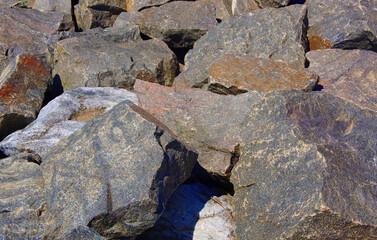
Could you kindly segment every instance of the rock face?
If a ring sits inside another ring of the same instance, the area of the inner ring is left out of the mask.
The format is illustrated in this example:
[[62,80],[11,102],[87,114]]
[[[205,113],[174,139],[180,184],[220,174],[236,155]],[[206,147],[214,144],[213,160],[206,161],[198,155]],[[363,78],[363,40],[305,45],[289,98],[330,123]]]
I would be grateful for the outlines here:
[[164,4],[169,2],[171,0],[126,0],[127,7],[126,8],[127,12],[134,13],[136,13],[144,9],[149,8],[155,6],[160,6]]
[[134,14],[132,18],[135,23],[139,26],[142,33],[151,38],[157,38],[164,41],[172,48],[191,48],[195,42],[209,30],[217,25],[215,5],[210,0],[203,0],[199,1],[174,1],[163,5],[159,7],[154,7],[143,10],[138,14]]
[[276,9],[272,8],[261,9],[250,12],[244,13],[224,21],[210,31],[194,44],[194,48],[188,52],[185,58],[185,70],[195,63],[206,58],[212,58],[213,55],[220,50],[227,52],[248,54],[260,57],[270,58],[274,60],[281,60],[291,64],[297,67],[305,67],[305,54],[306,40],[305,34],[306,6],[294,5],[288,7]]
[[98,117],[70,136],[61,141],[47,152],[41,166],[45,183],[46,194],[48,201],[48,213],[47,217],[49,224],[46,234],[46,239],[53,239],[70,232],[79,225],[87,225],[101,235],[108,238],[133,237],[152,227],[162,213],[167,201],[176,188],[189,177],[192,169],[196,162],[197,154],[189,149],[175,138],[168,129],[143,110],[134,105],[129,100],[117,105],[108,112]]
[[43,193],[43,184],[42,173],[39,166],[36,162],[41,161],[37,157],[32,155],[24,153],[0,160],[0,239],[41,239],[44,230],[43,217],[45,209],[45,199]]
[[[224,96],[197,89],[179,90],[137,80],[135,86],[135,90],[138,94],[139,106],[149,112],[166,125],[180,138],[195,148],[199,153],[198,161],[200,165],[213,175],[220,176],[224,178],[229,176],[231,170],[238,158],[239,151],[240,135],[240,126],[247,114],[245,107],[253,103],[260,98],[259,92],[250,92],[250,94],[244,94],[237,96]],[[225,121],[227,123],[227,127],[222,126]]]
[[231,3],[231,10],[232,16],[238,15],[239,14],[243,12],[248,12],[254,10],[256,10],[260,8],[257,3],[253,0],[232,0]]
[[156,39],[138,42],[132,41],[125,43],[117,43],[106,40],[98,36],[88,36],[69,38],[58,42],[54,50],[55,67],[53,73],[59,75],[64,89],[73,89],[79,87],[115,87],[131,89],[136,78],[167,85],[171,85],[178,71],[178,64],[175,55],[167,46],[164,42]]
[[364,49],[377,51],[377,1],[367,1],[359,0],[355,1],[351,0],[340,1],[334,0],[327,1],[315,0],[307,0],[309,24],[308,36],[311,50],[329,48],[356,49]]
[[251,90],[258,90],[267,92],[279,89],[301,89],[305,91],[310,91],[316,87],[319,78],[313,73],[303,69],[299,69],[287,63],[275,61],[265,58],[260,58],[249,55],[239,54],[224,54],[219,57],[208,65],[204,62],[199,62],[182,73],[176,78],[173,86],[180,88],[188,88],[197,87],[217,93],[222,94],[232,94],[236,95]]
[[0,76],[0,139],[2,139],[12,132],[24,127],[36,118],[37,114],[42,106],[44,95],[51,77],[50,73],[45,69],[42,62],[31,56],[18,56],[4,69]]
[[67,30],[68,29],[74,29],[74,23],[72,17],[72,0],[35,0],[35,2],[32,8],[43,12],[56,12],[64,14],[64,24]]
[[125,100],[129,100],[137,104],[136,94],[122,89],[108,88],[80,88],[72,90],[68,90],[61,95],[50,102],[40,111],[38,118],[24,129],[15,132],[11,134],[0,143],[0,150],[6,155],[14,155],[20,152],[31,152],[43,156],[47,150],[53,146],[59,141],[65,137],[80,129],[90,120],[108,111],[115,105]]
[[311,51],[307,53],[308,60],[310,61],[310,65],[309,69],[316,72],[320,77],[320,83],[323,87],[323,90],[360,106],[360,107],[372,110],[377,111],[377,88],[375,83],[377,74],[377,53],[371,51],[359,50],[348,50],[329,49],[325,50],[321,50]]
[[244,127],[251,130],[243,132],[242,137],[246,144],[242,147],[239,160],[232,172],[231,180],[235,188],[235,218],[237,225],[236,234],[239,239],[303,239],[346,238],[373,238],[377,232],[376,196],[375,189],[377,169],[375,148],[377,143],[376,139],[377,119],[375,112],[365,110],[332,95],[319,92],[306,93],[295,91],[281,91],[268,94],[252,106],[252,110]]

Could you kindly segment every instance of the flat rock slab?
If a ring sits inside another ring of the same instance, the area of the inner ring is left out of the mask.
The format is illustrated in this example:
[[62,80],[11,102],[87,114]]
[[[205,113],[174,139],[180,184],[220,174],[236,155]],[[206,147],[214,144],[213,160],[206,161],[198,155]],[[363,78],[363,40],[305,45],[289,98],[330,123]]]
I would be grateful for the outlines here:
[[377,87],[375,83],[377,78],[377,53],[371,51],[361,50],[347,50],[329,49],[327,50],[321,50],[311,51],[307,53],[308,60],[310,61],[309,69],[317,73],[320,77],[320,83],[323,87],[322,91],[325,91],[358,105],[363,108],[377,111]]
[[135,237],[147,229],[153,226],[160,216],[169,198],[176,188],[189,177],[198,155],[189,149],[175,138],[170,131],[150,115],[127,100],[112,108],[111,110],[87,123],[83,128],[62,140],[46,153],[41,166],[45,183],[46,194],[48,201],[47,219],[49,223],[46,233],[46,239],[53,239],[58,238],[72,231],[80,225],[87,225],[101,235],[107,238]]
[[306,91],[310,91],[316,88],[318,80],[318,76],[312,72],[305,69],[300,69],[284,62],[242,54],[225,54],[218,57],[208,65],[208,64],[200,62],[189,68],[176,77],[173,86],[179,88],[190,88],[197,87],[217,93],[222,94],[231,94],[235,95],[247,92],[251,90],[257,90],[267,92],[279,89],[298,89]]
[[42,173],[39,165],[35,162],[40,161],[39,157],[24,153],[6,158],[0,160],[0,239],[41,239],[44,229],[43,217],[45,212],[45,207],[46,201],[44,197],[43,182]]
[[195,41],[196,41],[208,31],[217,25],[215,5],[210,0],[201,0],[199,1],[174,1],[158,7],[153,7],[143,10],[137,14],[132,14],[132,20],[139,26],[142,33],[151,38],[157,38],[167,43],[170,48],[192,48]]
[[59,75],[64,89],[74,89],[80,87],[117,87],[132,90],[134,82],[136,78],[166,85],[171,85],[178,71],[178,63],[175,55],[168,47],[165,43],[157,39],[142,41],[130,41],[126,43],[118,43],[104,39],[99,36],[93,36],[90,35],[65,39],[57,43],[54,53],[55,65],[53,72],[54,75]]
[[13,132],[24,127],[36,118],[37,114],[42,106],[46,89],[51,78],[50,73],[45,69],[42,61],[30,56],[18,56],[10,62],[8,66],[3,71],[0,76],[0,139],[2,139]]
[[234,199],[235,203],[236,236],[240,239],[356,239],[373,239],[377,232],[376,180],[377,170],[376,160],[377,134],[377,116],[375,112],[362,109],[355,105],[326,93],[318,92],[305,93],[300,91],[275,91],[265,95],[262,99],[249,107],[252,109],[244,126],[245,131],[241,134],[245,144],[241,149],[239,161],[233,169],[231,179],[235,189]]
[[342,1],[334,0],[327,1],[315,0],[311,0],[307,1],[309,25],[308,36],[311,50],[330,48],[355,49],[364,49],[377,51],[377,1],[351,0],[346,0]]
[[74,30],[74,24],[72,16],[72,10],[73,12],[72,5],[73,4],[72,0],[35,0],[33,7],[33,8],[42,12],[53,12],[62,13],[64,16],[64,20],[62,24],[64,24],[66,29],[70,29]]
[[11,134],[0,142],[0,150],[6,155],[14,155],[20,152],[31,152],[39,155],[43,157],[46,151],[62,139],[80,129],[90,120],[108,111],[114,106],[124,100],[130,100],[137,105],[137,99],[136,94],[123,89],[109,88],[80,88],[72,90],[68,90],[47,104],[40,112],[37,119],[30,124],[25,129],[19,130]]
[[198,161],[200,165],[213,175],[224,177],[228,177],[237,157],[240,140],[240,126],[247,115],[247,106],[256,101],[262,95],[257,92],[253,92],[236,96],[225,96],[198,89],[179,90],[137,80],[135,86],[135,90],[138,95],[139,106],[149,112],[167,126],[179,137],[198,151],[199,155]]
[[274,60],[281,60],[291,64],[297,67],[305,67],[305,55],[306,42],[305,33],[306,7],[302,5],[293,5],[291,6],[277,9],[271,8],[261,9],[245,13],[239,15],[224,21],[210,31],[194,44],[194,48],[188,52],[185,58],[185,70],[196,62],[206,58],[212,58],[212,55],[221,50],[228,52],[254,55],[258,57],[270,58]]

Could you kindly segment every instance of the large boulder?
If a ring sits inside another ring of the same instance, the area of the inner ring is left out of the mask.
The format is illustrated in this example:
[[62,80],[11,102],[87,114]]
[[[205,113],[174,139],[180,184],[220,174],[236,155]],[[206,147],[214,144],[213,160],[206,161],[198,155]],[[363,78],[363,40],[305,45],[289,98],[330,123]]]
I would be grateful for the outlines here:
[[147,81],[156,82],[167,85],[171,85],[178,71],[178,65],[175,54],[171,51],[165,43],[157,39],[153,39],[145,41],[130,41],[126,43],[118,43],[104,39],[99,36],[88,35],[79,37],[69,38],[58,42],[54,52],[55,66],[53,71],[53,75],[58,75],[62,82],[64,89],[74,89],[80,87],[113,87],[124,88],[132,90],[135,79],[138,78]]
[[73,9],[72,8],[72,0],[35,0],[35,2],[32,8],[43,12],[54,12],[61,13],[65,16],[63,18],[64,20],[64,24],[66,28],[66,29],[70,29],[74,30],[74,24],[72,14]]
[[342,1],[336,0],[323,1],[319,0],[307,0],[309,25],[308,36],[311,50],[329,48],[356,49],[364,49],[377,51],[377,1],[360,1],[346,0]]
[[34,155],[23,153],[8,158],[0,159],[0,239],[41,239],[45,226],[43,219],[45,212],[45,206],[46,202],[43,190],[43,182],[42,173],[39,166],[40,158]]
[[153,226],[162,213],[169,198],[176,188],[188,178],[196,161],[197,155],[182,143],[163,125],[142,109],[126,100],[112,108],[111,110],[87,123],[83,128],[62,140],[46,153],[41,166],[45,183],[45,193],[47,197],[47,220],[49,224],[46,233],[46,239],[54,239],[71,232],[80,225],[87,225],[101,235],[107,238],[132,238]]
[[47,104],[40,112],[37,119],[30,124],[24,129],[14,132],[0,142],[0,150],[6,155],[14,155],[23,152],[31,152],[39,155],[43,157],[46,151],[62,139],[80,129],[90,120],[108,111],[115,105],[125,100],[130,100],[137,105],[137,99],[136,94],[122,89],[110,88],[79,88],[72,90],[68,90]]
[[30,56],[16,56],[3,71],[0,76],[0,141],[9,134],[24,127],[35,119],[42,106],[44,99],[46,90],[51,79],[51,74],[45,69],[42,61]]
[[144,9],[146,9],[155,6],[160,6],[171,1],[172,0],[126,0],[126,11],[132,13],[136,13]]
[[235,189],[234,200],[235,204],[236,236],[241,239],[373,239],[377,231],[376,180],[377,174],[376,155],[377,139],[377,116],[375,112],[362,109],[357,106],[326,93],[318,92],[306,93],[294,90],[274,92],[265,95],[261,100],[250,106],[252,110],[244,124],[242,136],[245,144],[241,149],[239,161],[233,169],[231,179]]
[[254,55],[260,57],[270,58],[274,60],[281,60],[291,64],[297,67],[305,67],[306,29],[306,7],[302,5],[293,5],[291,6],[277,9],[271,8],[261,9],[245,13],[239,15],[224,21],[210,31],[194,44],[194,48],[188,52],[185,58],[185,70],[197,62],[207,58],[212,58],[213,55],[221,50],[225,52],[240,53]]
[[328,49],[324,50],[309,51],[306,55],[310,63],[309,69],[315,72],[320,76],[320,80],[319,84],[323,87],[322,91],[325,91],[358,105],[363,108],[377,111],[377,87],[375,83],[377,78],[377,53],[371,51],[361,50],[351,50]]
[[301,89],[305,91],[310,91],[316,88],[319,76],[305,69],[300,69],[284,62],[276,61],[266,58],[261,58],[250,55],[240,54],[222,54],[209,63],[199,61],[176,77],[173,86],[179,88],[200,88],[221,94],[232,94],[236,95],[242,93],[252,90],[257,90],[266,92],[279,89]]

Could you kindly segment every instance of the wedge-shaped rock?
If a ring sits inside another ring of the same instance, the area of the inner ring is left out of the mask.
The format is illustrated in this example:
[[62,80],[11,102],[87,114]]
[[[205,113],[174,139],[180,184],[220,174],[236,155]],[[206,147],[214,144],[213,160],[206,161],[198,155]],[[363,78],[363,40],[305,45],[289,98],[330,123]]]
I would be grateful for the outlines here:
[[42,172],[38,163],[41,159],[36,156],[25,153],[6,158],[0,160],[0,239],[41,239],[44,229],[43,217],[45,213],[45,206],[46,202],[44,197]]
[[132,89],[135,79],[138,78],[147,81],[156,82],[167,85],[171,85],[178,71],[178,65],[175,54],[169,49],[165,43],[159,40],[155,39],[144,41],[130,41],[126,43],[117,43],[103,39],[99,36],[93,36],[90,35],[66,39],[59,41],[55,48],[54,54],[55,64],[53,75],[59,75],[64,89],[74,89],[80,87],[114,87]]
[[0,76],[0,138],[1,140],[9,134],[24,127],[35,119],[42,105],[47,87],[51,78],[50,74],[44,67],[42,61],[30,56],[18,56],[4,69]]
[[162,213],[167,201],[176,188],[190,176],[193,167],[196,162],[197,154],[178,141],[170,131],[150,115],[129,101],[125,101],[117,105],[113,109],[91,121],[81,129],[58,143],[46,153],[41,166],[45,183],[46,194],[48,201],[48,213],[47,220],[49,224],[46,234],[46,239],[53,239],[68,233],[80,225],[87,225],[104,237],[109,238],[134,237],[153,226]]
[[70,29],[74,30],[74,24],[72,16],[72,11],[73,11],[72,7],[73,1],[71,0],[35,0],[35,2],[32,8],[43,12],[53,12],[62,13],[64,16],[64,22],[63,24],[65,25],[66,29]]
[[362,109],[357,106],[326,93],[318,92],[306,93],[292,90],[275,92],[266,95],[252,106],[252,110],[242,129],[250,129],[241,133],[246,145],[241,150],[239,161],[233,169],[231,179],[235,188],[235,219],[237,224],[236,233],[238,239],[366,239],[374,238],[377,232],[376,180],[377,174],[376,155],[377,139],[377,116],[375,112]]
[[137,80],[135,86],[135,90],[138,94],[139,106],[146,110],[170,128],[176,135],[196,149],[199,153],[198,161],[200,165],[213,175],[224,178],[228,177],[233,166],[238,159],[240,139],[240,126],[247,115],[247,106],[253,103],[260,98],[261,94],[257,92],[253,92],[236,96],[223,96],[199,89],[175,90],[177,89],[162,86],[155,84]]
[[237,95],[252,90],[258,90],[266,92],[279,89],[301,89],[305,91],[311,91],[316,87],[318,80],[317,75],[305,69],[300,69],[281,61],[276,61],[266,58],[259,58],[251,55],[239,54],[226,54],[219,56],[215,56],[216,59],[209,63],[201,61],[195,64],[180,74],[175,80],[173,86],[180,88],[188,88],[197,87],[217,93],[222,94],[230,94]]
[[220,51],[254,55],[260,57],[270,58],[274,60],[281,60],[291,64],[297,67],[305,67],[305,60],[306,36],[305,38],[306,28],[305,24],[306,16],[306,7],[301,5],[295,5],[276,9],[272,8],[261,9],[245,13],[239,15],[224,21],[210,31],[194,44],[194,48],[188,52],[185,58],[185,70],[195,63],[205,58],[211,58],[213,54]]
[[192,48],[195,41],[196,41],[208,31],[217,25],[215,5],[209,0],[202,0],[200,1],[174,1],[163,5],[159,7],[154,7],[146,9],[132,16],[133,21],[139,26],[142,33],[151,38],[157,38],[164,41],[172,48]]
[[325,1],[317,0],[307,0],[309,24],[308,36],[311,50],[329,48],[356,49],[364,49],[377,51],[377,1],[351,0],[346,0],[342,1],[334,0]]
[[136,94],[123,89],[109,88],[80,88],[72,90],[68,90],[47,104],[40,112],[37,119],[30,124],[25,129],[19,130],[11,134],[0,142],[0,150],[6,155],[14,155],[23,152],[31,152],[43,156],[47,150],[53,146],[62,139],[83,127],[86,122],[108,111],[115,105],[125,100],[130,100],[137,105],[137,99]]
[[308,60],[310,61],[309,69],[317,73],[320,77],[320,84],[323,88],[323,90],[343,99],[358,105],[363,108],[377,111],[377,88],[376,84],[377,74],[377,53],[371,51],[361,50],[351,50],[327,49],[325,50],[321,50],[311,51],[307,53]]

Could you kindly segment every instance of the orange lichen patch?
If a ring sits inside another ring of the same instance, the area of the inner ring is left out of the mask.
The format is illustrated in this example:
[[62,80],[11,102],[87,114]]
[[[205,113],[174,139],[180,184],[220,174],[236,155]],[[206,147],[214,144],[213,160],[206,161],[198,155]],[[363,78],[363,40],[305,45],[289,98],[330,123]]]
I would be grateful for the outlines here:
[[310,36],[308,37],[309,43],[309,49],[311,50],[324,49],[328,49],[332,47],[332,46],[331,42],[327,39],[322,38],[319,36]]
[[126,11],[129,12],[130,12],[133,5],[133,0],[127,0],[126,3]]
[[142,80],[149,82],[156,83],[158,80],[154,77],[152,73],[144,70],[142,70],[137,74],[136,78]]
[[88,109],[83,109],[76,113],[71,116],[69,120],[76,121],[88,121],[104,113],[106,109],[107,108],[92,108]]

